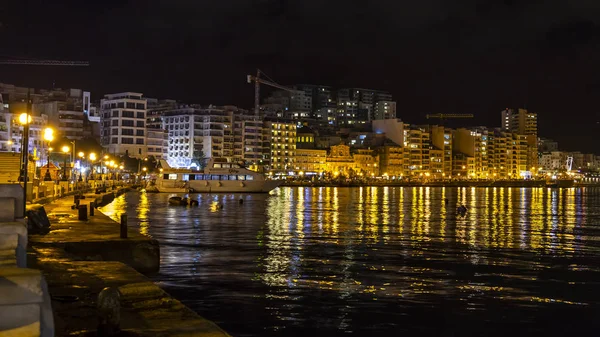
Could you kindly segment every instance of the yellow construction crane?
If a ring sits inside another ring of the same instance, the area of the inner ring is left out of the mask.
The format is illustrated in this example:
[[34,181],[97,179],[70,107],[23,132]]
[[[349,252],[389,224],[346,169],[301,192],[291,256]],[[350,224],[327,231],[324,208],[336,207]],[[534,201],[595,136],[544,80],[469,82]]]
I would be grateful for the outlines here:
[[260,78],[261,74],[264,74],[258,68],[256,76],[251,75],[247,75],[247,82],[251,84],[254,80],[255,86],[255,103],[254,105],[255,113],[258,117],[260,110],[260,84],[263,84],[280,89],[292,92],[297,90],[275,83],[272,79],[267,80]]
[[441,124],[442,124],[444,120],[452,118],[452,119],[457,118],[472,118],[475,116],[472,114],[446,114],[439,113],[435,114],[427,114],[426,117],[428,119],[439,119],[440,123]]

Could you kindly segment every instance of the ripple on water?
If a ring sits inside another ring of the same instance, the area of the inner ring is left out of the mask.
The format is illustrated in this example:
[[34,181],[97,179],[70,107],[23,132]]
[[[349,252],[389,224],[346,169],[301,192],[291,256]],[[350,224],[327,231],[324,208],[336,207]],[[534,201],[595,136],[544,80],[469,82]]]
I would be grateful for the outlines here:
[[[156,278],[162,287],[204,316],[218,323],[231,334],[240,336],[371,335],[395,334],[449,336],[541,335],[574,335],[597,327],[600,273],[599,257],[600,189],[445,188],[364,188],[279,188],[269,195],[191,194],[200,204],[196,207],[173,207],[168,205],[169,194],[127,193],[101,209],[116,220],[122,212],[128,213],[130,226],[161,241],[161,272]],[[464,218],[456,216],[455,208],[463,202],[470,210]],[[217,202],[224,205],[222,211],[213,207]],[[241,196],[246,201],[241,205],[237,202]]]

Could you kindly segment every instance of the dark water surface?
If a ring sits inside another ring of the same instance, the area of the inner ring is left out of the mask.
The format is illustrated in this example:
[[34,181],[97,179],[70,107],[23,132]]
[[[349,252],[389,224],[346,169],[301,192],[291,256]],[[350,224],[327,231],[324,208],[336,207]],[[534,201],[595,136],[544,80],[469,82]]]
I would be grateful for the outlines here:
[[[192,194],[199,202],[199,207],[168,206],[168,194],[128,193],[101,210],[116,220],[126,210],[132,227],[161,241],[161,272],[155,278],[159,285],[203,316],[215,322],[234,336],[559,336],[600,336],[600,189],[460,188],[365,187],[361,188],[279,188],[269,195],[209,194]],[[470,209],[465,218],[456,217],[455,208],[462,202]]]

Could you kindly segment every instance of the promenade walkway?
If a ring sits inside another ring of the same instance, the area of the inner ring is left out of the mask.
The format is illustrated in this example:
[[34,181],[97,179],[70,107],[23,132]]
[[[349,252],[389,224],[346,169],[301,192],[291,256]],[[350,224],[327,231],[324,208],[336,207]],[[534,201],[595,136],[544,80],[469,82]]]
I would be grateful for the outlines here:
[[[106,287],[118,288],[121,297],[120,324],[123,336],[229,336],[213,323],[201,317],[170,296],[138,271],[149,272],[157,270],[159,261],[157,241],[130,230],[127,239],[120,238],[119,225],[97,210],[94,216],[88,216],[88,221],[80,221],[77,217],[78,209],[72,209],[73,197],[69,196],[44,205],[52,224],[50,233],[43,235],[30,235],[30,243],[29,266],[42,270],[46,278],[51,296],[57,336],[95,336],[98,323],[97,301],[99,292]],[[97,197],[89,193],[79,204],[86,205]]]

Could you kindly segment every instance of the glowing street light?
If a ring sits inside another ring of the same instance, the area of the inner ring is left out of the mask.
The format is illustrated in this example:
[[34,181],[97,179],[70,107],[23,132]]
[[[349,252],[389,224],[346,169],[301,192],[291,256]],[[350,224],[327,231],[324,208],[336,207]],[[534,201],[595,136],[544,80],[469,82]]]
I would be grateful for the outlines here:
[[[24,193],[23,196],[23,208],[24,212],[23,216],[25,216],[26,203],[27,197],[26,198],[27,190],[27,179],[28,181],[27,172],[27,168],[29,156],[29,125],[32,121],[32,117],[27,113],[22,113],[19,117],[19,123],[23,126],[22,149],[22,154],[21,152],[22,160],[22,167],[21,165],[22,172],[21,177],[22,177]],[[30,106],[28,105],[28,111]]]
[[67,180],[66,174],[67,156],[69,155],[70,151],[70,150],[69,146],[66,145],[62,147],[62,151],[64,154],[65,155],[64,160],[63,172],[63,176],[62,180],[65,181]]
[[52,128],[48,127],[44,129],[44,137],[43,135],[44,140],[48,143],[47,160],[47,167],[46,172],[44,176],[44,180],[47,181],[51,181],[50,169],[49,162],[50,157],[50,153],[52,150],[51,146],[50,148],[50,143],[53,141],[54,137],[54,131]]

